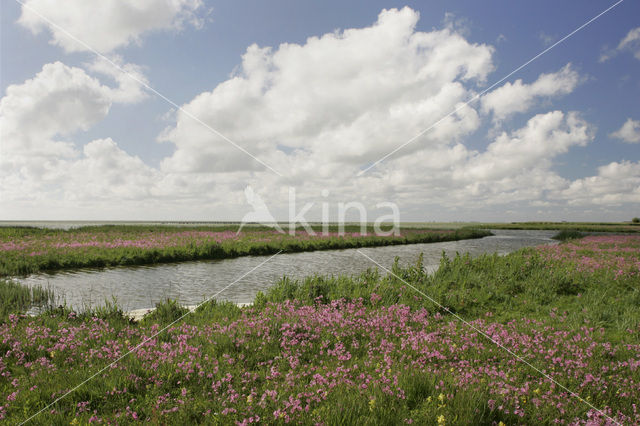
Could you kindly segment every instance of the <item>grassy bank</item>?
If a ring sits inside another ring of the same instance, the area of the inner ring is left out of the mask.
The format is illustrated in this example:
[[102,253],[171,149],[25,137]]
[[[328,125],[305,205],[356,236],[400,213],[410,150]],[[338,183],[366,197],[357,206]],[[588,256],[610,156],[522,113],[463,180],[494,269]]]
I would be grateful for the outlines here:
[[412,229],[401,229],[399,236],[377,236],[371,226],[361,235],[359,226],[346,227],[342,235],[335,225],[324,232],[321,227],[316,228],[316,235],[299,230],[296,235],[284,234],[267,227],[246,227],[236,235],[237,226],[195,227],[147,226],[121,226],[88,227],[66,230],[59,230],[32,228],[0,227],[0,276],[21,275],[37,272],[74,268],[150,264],[192,260],[226,258],[248,255],[264,255],[276,253],[350,248],[399,244],[425,243],[482,237],[490,234],[485,231],[470,229],[448,230]]
[[21,313],[35,306],[42,307],[51,306],[54,301],[54,297],[53,290],[44,288],[40,286],[36,286],[31,288],[16,282],[7,280],[0,279],[0,319],[6,318],[8,314]]
[[[438,272],[426,275],[419,260],[413,267],[394,267],[392,276],[372,270],[357,277],[310,277],[299,282],[283,279],[265,294],[258,295],[253,307],[241,309],[231,304],[210,302],[160,334],[155,333],[185,312],[174,303],[166,303],[140,323],[131,323],[114,307],[80,315],[62,309],[36,318],[12,316],[0,328],[0,417],[13,423],[23,421],[131,349],[140,348],[40,414],[34,423],[73,424],[146,421],[156,424],[248,424],[252,423],[351,424],[531,424],[572,423],[607,424],[607,415],[624,424],[640,422],[637,405],[640,395],[640,236],[590,237],[543,248],[527,249],[505,256],[443,258]],[[482,336],[481,331],[578,395],[582,401]],[[414,290],[412,286],[451,309],[441,309]],[[470,322],[467,326],[455,318],[452,312]]]
[[530,230],[568,230],[587,232],[602,232],[625,233],[636,233],[640,232],[640,223],[628,222],[616,222],[612,223],[602,222],[514,222],[512,223],[486,223],[473,225],[474,228],[493,229]]

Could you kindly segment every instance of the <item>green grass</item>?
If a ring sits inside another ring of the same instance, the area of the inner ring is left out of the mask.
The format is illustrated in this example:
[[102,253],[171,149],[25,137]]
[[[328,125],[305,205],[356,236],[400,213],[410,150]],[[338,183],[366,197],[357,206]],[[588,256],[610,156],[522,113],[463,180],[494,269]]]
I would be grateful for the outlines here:
[[[343,298],[347,300],[368,299],[373,291],[381,297],[380,305],[402,304],[417,309],[430,303],[402,282],[404,280],[448,308],[452,312],[470,319],[478,318],[491,311],[495,320],[504,323],[524,317],[532,319],[547,319],[552,311],[568,312],[567,318],[563,320],[577,327],[586,322],[591,322],[612,331],[613,335],[617,330],[640,327],[640,288],[637,275],[614,280],[609,272],[589,273],[575,273],[570,266],[550,269],[548,263],[531,249],[524,249],[508,256],[482,255],[474,259],[467,255],[458,255],[451,259],[443,255],[438,271],[430,275],[422,273],[421,259],[414,266],[403,268],[396,263],[392,269],[396,277],[382,274],[374,268],[356,279],[343,276],[335,277],[314,276],[297,281],[286,278],[282,279],[265,294],[258,293],[255,302],[257,306],[293,300],[306,304],[314,304],[318,297],[325,301]],[[449,313],[432,304],[428,307],[445,315]]]
[[13,314],[23,312],[28,309],[35,306],[46,306],[50,305],[55,301],[52,289],[46,289],[40,286],[35,286],[31,288],[25,285],[12,281],[0,279],[0,319],[4,319],[9,314]]
[[416,229],[401,229],[401,236],[379,236],[374,234],[371,226],[366,229],[369,234],[361,236],[359,226],[345,226],[345,235],[337,235],[338,226],[329,227],[330,236],[308,235],[303,232],[295,235],[281,234],[268,227],[255,226],[246,228],[237,236],[234,227],[227,226],[207,227],[186,227],[141,225],[137,226],[116,225],[89,227],[67,230],[57,230],[20,227],[0,228],[0,276],[11,276],[24,275],[36,272],[91,267],[152,264],[196,260],[226,258],[250,255],[267,255],[279,252],[292,252],[339,249],[400,244],[425,243],[483,237],[490,234],[486,231],[470,229],[446,230]]
[[[0,402],[0,416],[9,423],[21,422],[140,343],[141,348],[46,410],[33,423],[64,424],[97,421],[131,423],[136,419],[154,424],[227,424],[256,422],[270,424],[402,424],[413,420],[414,424],[542,424],[585,422],[598,414],[479,334],[480,330],[624,424],[640,422],[633,405],[640,399],[640,291],[637,266],[640,242],[636,237],[586,238],[543,249],[524,249],[506,256],[495,255],[442,257],[438,271],[426,274],[420,258],[411,266],[401,267],[397,261],[389,274],[372,269],[355,277],[312,276],[301,280],[282,279],[245,309],[226,302],[209,301],[156,337],[160,329],[186,312],[173,301],[163,303],[140,323],[132,323],[114,306],[78,315],[62,307],[34,318],[14,317],[0,328]],[[629,267],[620,274],[605,262],[591,263],[586,258],[617,261],[624,256]],[[470,322],[473,327],[461,323],[453,314]]]
[[585,234],[579,231],[571,229],[563,229],[552,237],[553,239],[557,240],[562,241],[581,238],[585,236]]
[[626,233],[635,233],[640,232],[640,224],[632,222],[616,222],[612,223],[606,222],[513,222],[511,223],[490,223],[474,224],[473,228],[494,229],[531,230],[571,230],[587,232],[603,232]]

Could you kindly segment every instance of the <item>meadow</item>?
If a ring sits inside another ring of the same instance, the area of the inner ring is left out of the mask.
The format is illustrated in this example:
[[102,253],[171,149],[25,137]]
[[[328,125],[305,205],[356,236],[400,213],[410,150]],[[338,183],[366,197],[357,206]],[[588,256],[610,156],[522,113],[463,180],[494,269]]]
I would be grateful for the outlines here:
[[[40,316],[9,315],[0,328],[0,419],[14,423],[24,421],[54,403],[30,422],[51,424],[124,423],[147,421],[156,424],[289,424],[467,424],[490,425],[519,424],[640,424],[640,236],[622,236],[590,236],[551,246],[526,249],[504,256],[495,255],[443,257],[436,273],[426,274],[420,260],[406,269],[395,264],[390,274],[373,268],[357,277],[309,277],[301,281],[281,280],[265,294],[260,293],[251,307],[240,308],[230,303],[209,302],[179,321],[186,311],[169,300],[138,323],[130,322],[115,305],[79,314],[60,307]],[[98,371],[96,377],[60,400],[55,400]]]
[[635,217],[633,221],[627,222],[523,222],[501,223],[476,223],[468,225],[466,227],[489,229],[535,230],[567,230],[587,232],[601,232],[624,233],[636,233],[640,232],[640,219],[638,222]]
[[67,230],[60,230],[24,227],[0,227],[0,277],[22,275],[36,272],[75,268],[151,264],[195,260],[225,258],[249,255],[265,255],[280,252],[291,252],[351,248],[398,244],[424,243],[483,237],[491,233],[473,229],[422,229],[416,228],[400,229],[400,236],[376,235],[372,226],[368,226],[363,234],[359,226],[348,226],[340,233],[337,226],[331,226],[324,233],[321,226],[316,226],[313,234],[299,230],[293,235],[262,226],[247,226],[237,234],[237,226],[198,226],[194,227],[131,225],[116,226],[107,225],[83,227]]

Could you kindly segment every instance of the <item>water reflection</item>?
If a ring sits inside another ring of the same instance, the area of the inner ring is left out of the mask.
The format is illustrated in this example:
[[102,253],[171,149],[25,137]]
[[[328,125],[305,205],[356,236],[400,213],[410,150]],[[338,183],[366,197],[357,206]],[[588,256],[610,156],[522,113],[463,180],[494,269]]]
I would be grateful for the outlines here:
[[[169,298],[176,299],[187,305],[197,304],[216,293],[265,260],[269,256],[251,256],[242,258],[167,264],[154,266],[120,267],[101,269],[89,269],[51,274],[36,274],[20,280],[27,284],[51,285],[58,296],[65,299],[67,304],[77,309],[100,305],[114,297],[124,311],[153,307],[156,302]],[[267,289],[283,275],[298,278],[314,274],[333,275],[343,274],[354,275],[376,266],[353,249],[321,251],[278,255],[221,293],[217,298],[238,303],[252,302],[256,293]],[[359,249],[385,267],[390,267],[396,256],[400,257],[401,264],[413,263],[422,251],[426,267],[433,271],[438,265],[443,251],[452,257],[457,252],[475,255],[486,253],[505,254],[523,247],[556,243],[550,238],[556,231],[513,231],[501,230],[492,232],[496,235],[479,239],[438,243],[364,248]]]

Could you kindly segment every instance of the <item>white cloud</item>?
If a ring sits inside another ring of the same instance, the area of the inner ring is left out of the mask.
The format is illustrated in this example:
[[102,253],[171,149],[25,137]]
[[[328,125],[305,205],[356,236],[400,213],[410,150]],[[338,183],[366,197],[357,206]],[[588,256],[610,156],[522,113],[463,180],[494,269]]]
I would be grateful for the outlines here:
[[[23,84],[15,84],[7,87],[6,94],[0,101],[0,116],[3,123],[2,130],[5,135],[3,146],[14,146],[18,143],[23,148],[31,148],[33,144],[57,135],[68,135],[78,130],[86,130],[106,116],[113,102],[136,102],[143,96],[138,84],[131,84],[126,76],[115,76],[120,85],[115,88],[101,84],[98,79],[90,76],[81,68],[67,66],[60,61],[44,65],[42,69],[34,78],[26,80]],[[108,72],[99,62],[91,66],[97,71]],[[134,65],[123,65],[137,74],[139,78],[144,79]]]
[[[18,22],[35,34],[46,28],[52,35],[51,43],[61,47],[67,52],[84,51],[88,48],[69,37],[65,31],[92,48],[104,53],[132,43],[139,43],[142,34],[153,30],[180,29],[186,25],[201,26],[203,22],[198,12],[202,10],[203,0],[138,0],[134,1],[120,0],[102,0],[98,1],[74,0],[66,0],[62,6],[57,0],[25,0],[22,9],[22,13]],[[44,16],[57,25],[52,25],[38,15]]]
[[85,131],[105,117],[115,101],[130,101],[138,99],[139,91],[134,86],[130,85],[113,88],[102,84],[95,78],[87,75],[85,71],[76,67],[70,67],[60,62],[45,64],[41,71],[34,77],[21,84],[12,85],[7,88],[6,94],[0,101],[0,134],[1,138],[0,174],[5,192],[17,192],[19,197],[26,187],[33,190],[37,188],[46,189],[63,182],[70,166],[81,155],[75,145],[67,139],[78,131]]
[[509,133],[505,132],[499,135],[482,151],[473,151],[460,144],[438,150],[425,149],[410,157],[392,161],[385,165],[380,172],[366,178],[359,187],[379,191],[387,185],[391,185],[393,194],[401,193],[400,198],[404,200],[405,206],[413,206],[417,210],[421,204],[435,202],[446,209],[463,209],[468,211],[493,205],[507,205],[519,202],[545,203],[546,193],[563,190],[570,183],[553,171],[554,159],[574,146],[583,146],[593,139],[593,128],[576,114],[553,111],[530,118],[525,126]]
[[[427,32],[414,31],[419,15],[409,8],[382,11],[374,25],[359,29],[351,29],[309,38],[304,45],[282,44],[276,49],[250,46],[244,55],[240,72],[210,92],[201,93],[184,107],[188,111],[265,161],[279,162],[286,157],[283,152],[297,151],[296,156],[312,155],[319,162],[359,164],[377,159],[439,119],[469,97],[468,83],[484,81],[493,68],[491,57],[493,50],[490,46],[472,44],[450,29]],[[163,170],[181,172],[199,172],[233,170],[261,170],[262,166],[183,113],[178,113],[176,126],[167,130],[160,139],[176,144],[177,152],[163,163]],[[407,156],[424,144],[449,144],[476,129],[479,123],[476,112],[468,107],[450,117],[402,153]],[[277,144],[283,151],[274,152]],[[296,166],[292,163],[284,169]]]
[[450,12],[446,12],[443,21],[443,26],[450,30],[466,37],[470,35],[471,29],[470,31],[471,24],[470,20],[465,17],[459,17],[454,14]]
[[538,36],[539,40],[546,46],[550,46],[557,38],[556,36],[548,34],[543,31],[539,31]]
[[636,59],[640,60],[640,27],[636,27],[638,28],[631,29],[623,39],[621,40],[616,48],[611,50],[607,49],[606,48],[599,58],[599,62],[604,62],[610,59],[622,51],[629,51],[633,54]]
[[621,128],[616,131],[611,133],[609,136],[619,139],[627,143],[640,143],[640,120],[635,120],[628,118]]
[[527,122],[526,126],[510,134],[503,132],[489,145],[484,153],[476,155],[458,171],[456,178],[475,182],[482,181],[492,182],[521,174],[526,174],[533,169],[548,169],[551,164],[551,159],[560,154],[565,153],[573,146],[584,146],[593,136],[588,124],[575,113],[564,114],[560,111],[555,111],[544,114],[540,114],[533,117]]
[[640,60],[640,26],[629,31],[625,37],[621,40],[617,48],[619,50],[628,50],[632,51],[635,58]]
[[73,162],[67,171],[64,181],[65,193],[77,199],[104,200],[136,200],[149,198],[152,194],[155,187],[162,177],[158,171],[146,165],[140,158],[131,156],[121,149],[117,145],[111,138],[94,140],[83,147],[83,156],[77,161]]
[[485,113],[493,112],[494,121],[501,121],[513,114],[525,112],[530,109],[539,98],[548,98],[567,94],[572,92],[581,80],[579,74],[571,68],[571,64],[567,64],[558,72],[546,74],[541,74],[536,81],[530,84],[524,84],[520,78],[513,83],[507,82],[502,86],[488,93],[481,98],[482,110]]
[[124,103],[136,103],[146,98],[146,94],[144,91],[144,85],[148,85],[148,81],[142,71],[142,67],[137,65],[124,63],[120,56],[114,56],[108,60],[99,56],[92,62],[85,65],[89,70],[109,77],[115,81],[119,86],[109,89],[109,95],[113,102]]
[[0,100],[0,117],[2,137],[2,172],[12,169],[20,170],[24,173],[43,173],[52,162],[75,155],[73,144],[69,142],[51,140],[55,136],[67,136],[79,130],[85,130],[106,116],[111,106],[111,101],[105,88],[98,80],[87,75],[82,69],[69,67],[59,62],[48,64],[33,78],[20,85],[12,85],[7,88],[5,97]]
[[[592,141],[595,129],[574,112],[553,111],[533,116],[520,128],[502,130],[485,141],[478,133],[484,121],[506,119],[511,113],[528,111],[538,100],[572,92],[581,79],[569,64],[552,74],[541,74],[534,83],[510,82],[482,98],[482,116],[472,106],[463,106],[493,70],[491,46],[471,43],[450,27],[422,33],[415,30],[419,14],[408,9],[383,11],[374,25],[309,38],[304,44],[283,44],[275,48],[249,46],[236,75],[194,98],[183,107],[285,174],[280,178],[183,113],[175,112],[175,122],[159,138],[174,145],[176,151],[155,168],[122,149],[106,135],[81,147],[73,138],[104,118],[114,102],[135,103],[146,96],[139,85],[101,60],[86,65],[87,71],[57,62],[45,65],[36,76],[22,84],[10,86],[1,102],[0,184],[2,217],[26,218],[25,212],[46,206],[48,218],[70,218],[69,211],[88,219],[239,219],[249,210],[242,191],[251,184],[278,219],[287,219],[288,184],[297,187],[299,208],[308,201],[315,201],[318,220],[320,202],[362,201],[371,210],[380,201],[398,202],[404,219],[437,218],[469,219],[469,215],[505,213],[536,210],[561,212],[568,203],[589,207],[637,201],[640,163],[616,162],[599,169],[597,176],[572,181],[554,171],[559,156]],[[414,136],[459,106],[459,111],[363,176],[356,177],[358,171]],[[146,81],[141,68],[112,58],[142,81]],[[113,85],[105,85],[93,75],[113,79]],[[331,192],[326,199],[320,195],[325,188]],[[471,217],[481,220],[491,219],[487,215]]]
[[560,192],[557,196],[562,198],[575,205],[604,205],[608,206],[632,203],[640,203],[640,162],[621,161],[623,162],[613,162],[598,168],[598,175],[576,180],[571,183],[568,188]]
[[[390,159],[365,175],[355,178],[353,169],[345,167],[328,168],[332,173],[320,173],[321,168],[313,158],[295,157],[301,160],[293,180],[298,188],[304,188],[304,194],[311,200],[325,188],[330,188],[331,200],[347,200],[356,199],[372,206],[377,202],[392,200],[400,205],[403,215],[417,215],[430,213],[459,211],[469,213],[492,206],[534,203],[538,205],[550,203],[546,195],[566,189],[570,182],[554,172],[554,160],[574,147],[583,146],[593,139],[594,129],[575,113],[565,113],[554,111],[532,117],[522,128],[500,134],[482,151],[471,150],[460,142],[452,145],[425,146],[409,156]],[[264,183],[257,185],[268,194],[275,194],[278,182],[274,186]]]

